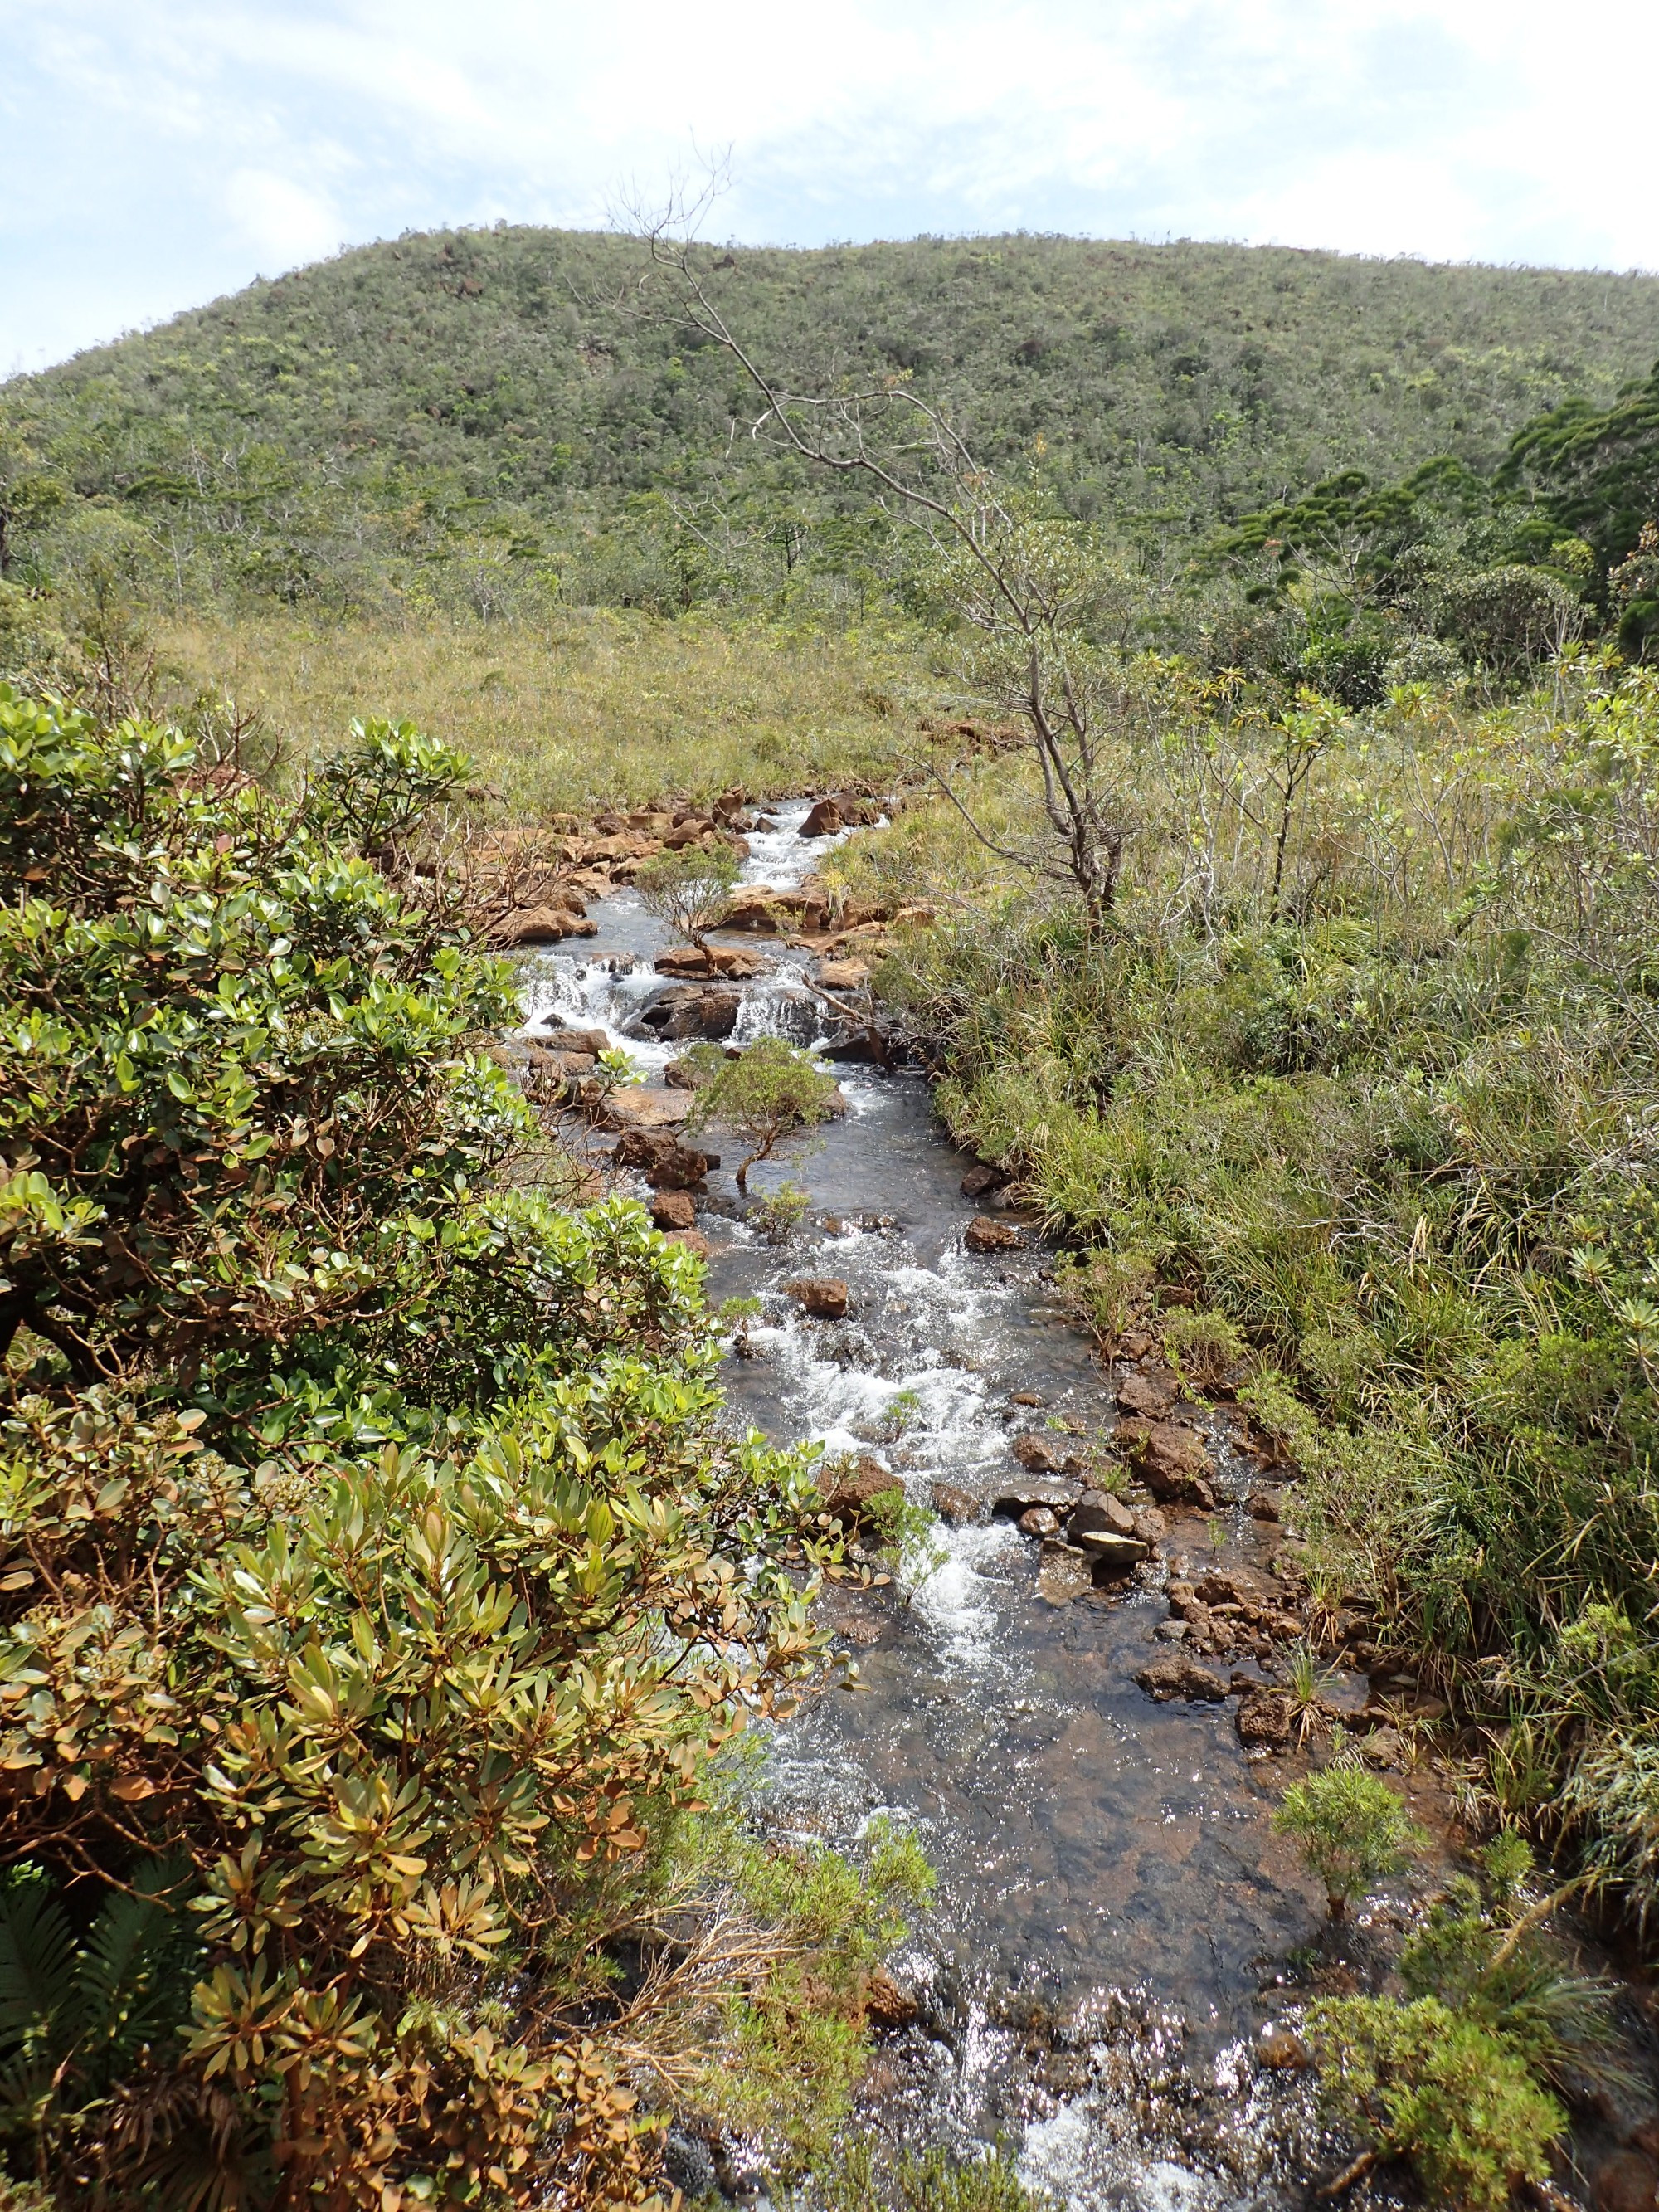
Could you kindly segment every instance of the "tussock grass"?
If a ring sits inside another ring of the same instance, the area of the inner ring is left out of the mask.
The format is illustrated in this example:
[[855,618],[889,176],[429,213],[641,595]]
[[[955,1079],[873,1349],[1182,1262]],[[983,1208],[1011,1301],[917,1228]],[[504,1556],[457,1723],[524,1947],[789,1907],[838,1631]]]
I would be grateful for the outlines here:
[[891,775],[933,695],[919,653],[903,634],[734,626],[604,609],[560,613],[537,625],[433,619],[418,626],[365,622],[323,623],[285,615],[227,622],[202,617],[161,627],[157,641],[168,680],[185,690],[220,686],[245,707],[258,706],[272,729],[299,757],[337,742],[354,716],[371,712],[413,720],[431,735],[465,747],[507,803],[532,813],[639,803],[669,793],[702,799],[738,783],[761,796]]

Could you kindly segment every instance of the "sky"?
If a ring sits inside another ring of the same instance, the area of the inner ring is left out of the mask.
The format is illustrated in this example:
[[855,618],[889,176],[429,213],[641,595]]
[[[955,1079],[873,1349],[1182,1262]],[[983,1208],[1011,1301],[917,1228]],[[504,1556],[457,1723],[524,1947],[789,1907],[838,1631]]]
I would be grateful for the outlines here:
[[1020,229],[1112,237],[1223,239],[1457,260],[1659,270],[1659,196],[1650,188],[1651,89],[1659,78],[1659,4],[1609,0],[1580,15],[1547,0],[836,0],[834,8],[781,9],[768,0],[0,0],[0,376],[37,367],[348,246],[444,224],[529,222],[595,227],[728,149],[731,181],[709,226],[719,237],[776,245]]

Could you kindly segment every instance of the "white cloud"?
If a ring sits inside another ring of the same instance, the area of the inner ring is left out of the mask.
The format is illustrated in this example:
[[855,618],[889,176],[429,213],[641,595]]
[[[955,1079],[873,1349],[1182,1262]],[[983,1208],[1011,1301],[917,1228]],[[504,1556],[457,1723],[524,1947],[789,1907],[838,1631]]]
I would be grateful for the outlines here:
[[88,342],[130,319],[136,295],[157,316],[292,260],[410,226],[484,218],[594,222],[630,176],[651,193],[693,145],[733,144],[736,185],[715,222],[738,236],[793,240],[1023,227],[1110,234],[1224,236],[1454,258],[1659,266],[1659,201],[1635,183],[1659,59],[1659,13],[1648,0],[1608,0],[1578,27],[1571,64],[1555,0],[843,0],[836,11],[779,10],[761,0],[0,0],[0,115],[33,143],[73,146],[74,161],[13,167],[0,219],[10,280],[0,303],[0,355]]
[[226,209],[240,233],[260,257],[260,270],[283,270],[325,256],[340,244],[342,221],[330,200],[287,178],[262,168],[242,167],[230,175],[226,190]]

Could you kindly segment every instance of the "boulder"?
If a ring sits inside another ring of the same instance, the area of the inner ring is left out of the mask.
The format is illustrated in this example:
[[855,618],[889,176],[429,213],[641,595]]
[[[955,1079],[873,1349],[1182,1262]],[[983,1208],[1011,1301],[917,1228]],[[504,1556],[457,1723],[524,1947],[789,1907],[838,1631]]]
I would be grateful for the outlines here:
[[689,1095],[637,1088],[615,1090],[601,1104],[599,1117],[604,1127],[624,1132],[671,1129],[684,1122],[690,1110],[691,1101]]
[[1113,1574],[1124,1573],[1147,1559],[1149,1547],[1135,1537],[1121,1535],[1107,1531],[1091,1531],[1074,1537],[1074,1541],[1094,1557],[1100,1565]]
[[963,1243],[967,1251],[981,1255],[1020,1249],[1024,1241],[1019,1231],[1009,1224],[994,1220],[984,1215],[977,1215],[968,1224],[963,1235]]
[[1278,1493],[1264,1489],[1258,1489],[1251,1493],[1246,1500],[1246,1510],[1252,1517],[1267,1522],[1277,1523],[1282,1519]]
[[1241,1741],[1279,1752],[1288,1748],[1291,1740],[1292,1721],[1291,1700],[1285,1693],[1270,1689],[1253,1688],[1243,1696],[1236,1715],[1236,1728]]
[[876,1498],[903,1489],[900,1480],[871,1455],[864,1455],[829,1471],[832,1486],[824,1498],[824,1510],[850,1530],[867,1525],[871,1504]]
[[836,799],[827,795],[815,803],[800,825],[798,835],[805,840],[838,834],[845,826]]
[[710,1169],[719,1165],[719,1158],[682,1145],[672,1131],[637,1128],[624,1132],[611,1157],[615,1167],[639,1170],[654,1190],[687,1190],[702,1182]]
[[688,1231],[695,1228],[696,1218],[695,1204],[686,1191],[680,1188],[665,1188],[657,1191],[651,1206],[651,1214],[654,1224],[664,1231]]
[[1049,1474],[1060,1472],[1064,1465],[1065,1451],[1050,1437],[1034,1433],[1025,1433],[1014,1438],[1010,1445],[1013,1456],[1028,1473]]
[[962,1176],[960,1187],[962,1194],[970,1200],[978,1200],[1000,1185],[1005,1179],[1000,1170],[983,1163],[971,1168]]
[[678,977],[750,981],[764,971],[767,963],[760,955],[743,948],[711,946],[703,951],[693,946],[674,947],[655,957],[654,965],[659,973]]
[[977,1522],[982,1516],[982,1508],[978,1501],[963,1490],[940,1481],[933,1485],[931,1492],[931,1501],[936,1513],[949,1524],[959,1526]]
[[603,862],[612,863],[648,858],[660,849],[659,841],[650,836],[625,831],[622,834],[607,835],[585,840],[581,847],[580,858],[586,863]]
[[549,1049],[532,1043],[529,1048],[528,1063],[532,1074],[541,1080],[556,1083],[578,1082],[592,1074],[597,1064],[596,1056],[590,1054]]
[[1093,1587],[1094,1562],[1091,1555],[1057,1540],[1043,1540],[1039,1559],[1037,1594],[1051,1606],[1064,1606]]
[[735,1028],[741,1004],[737,992],[678,983],[654,993],[633,1019],[636,1029],[668,1042],[696,1039],[723,1042]]
[[786,1292],[799,1303],[811,1316],[829,1320],[838,1320],[845,1317],[848,1308],[848,1287],[842,1279],[799,1279],[785,1285]]
[[1206,1479],[1213,1471],[1212,1462],[1200,1438],[1190,1429],[1176,1423],[1137,1418],[1120,1421],[1115,1435],[1118,1448],[1134,1466],[1159,1504],[1191,1504],[1212,1510],[1217,1501]]
[[1173,1376],[1133,1371],[1124,1377],[1117,1392],[1117,1406],[1125,1414],[1159,1422],[1173,1409],[1179,1394]]
[[594,1058],[611,1048],[611,1040],[605,1030],[560,1028],[548,1032],[533,1042],[538,1042],[550,1050],[585,1054]]
[[828,990],[850,990],[860,988],[868,981],[870,970],[865,963],[856,961],[825,961],[820,963],[816,978],[820,986]]
[[557,941],[574,935],[597,935],[597,924],[586,920],[580,913],[570,908],[544,905],[508,914],[493,926],[490,933],[495,942],[507,947]]
[[739,886],[732,893],[719,927],[724,931],[764,934],[776,933],[788,909],[783,902],[784,896],[766,884]]
[[1018,1525],[1023,1533],[1034,1536],[1045,1537],[1057,1535],[1060,1522],[1053,1509],[1046,1505],[1036,1505],[1030,1508],[1019,1516]]
[[1162,1542],[1167,1534],[1167,1524],[1164,1515],[1155,1507],[1138,1508],[1133,1514],[1134,1534],[1151,1547]]
[[711,1241],[706,1235],[696,1229],[670,1232],[669,1240],[681,1246],[698,1258],[706,1260],[714,1249]]
[[1135,1674],[1136,1685],[1160,1702],[1178,1698],[1191,1701],[1222,1702],[1228,1694],[1226,1685],[1216,1673],[1183,1655],[1176,1654],[1152,1662]]

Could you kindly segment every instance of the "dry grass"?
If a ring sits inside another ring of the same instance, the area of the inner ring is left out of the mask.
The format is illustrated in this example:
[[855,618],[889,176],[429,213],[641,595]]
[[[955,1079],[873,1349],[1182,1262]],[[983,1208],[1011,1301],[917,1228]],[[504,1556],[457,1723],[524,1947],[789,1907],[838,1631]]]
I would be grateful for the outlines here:
[[666,622],[635,612],[604,610],[561,614],[544,624],[325,625],[280,616],[232,623],[198,619],[162,627],[157,642],[171,679],[187,689],[209,684],[255,706],[300,757],[337,742],[355,714],[380,714],[414,720],[430,733],[465,746],[508,803],[530,813],[636,802],[673,793],[698,799],[740,782],[756,793],[781,794],[866,776],[883,780],[915,741],[917,713],[939,702],[918,651],[902,636]]

